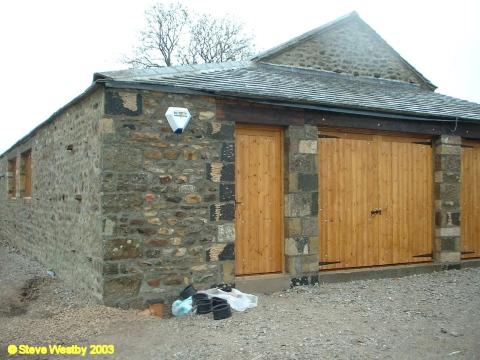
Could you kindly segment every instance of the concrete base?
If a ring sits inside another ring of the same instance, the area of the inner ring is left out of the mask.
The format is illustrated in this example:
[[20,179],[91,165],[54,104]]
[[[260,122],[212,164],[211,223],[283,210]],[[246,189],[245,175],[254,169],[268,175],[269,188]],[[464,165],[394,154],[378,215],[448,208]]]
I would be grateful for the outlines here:
[[421,274],[437,272],[444,270],[443,264],[439,263],[422,263],[424,264],[419,264],[395,266],[378,267],[331,271],[323,271],[319,272],[319,283],[326,283],[345,282],[359,280],[367,280],[389,278],[396,278]]
[[466,260],[462,260],[461,263],[462,268],[475,268],[480,267],[480,259],[464,259]]
[[457,263],[420,263],[408,265],[389,266],[381,267],[366,268],[346,270],[330,271],[319,272],[319,283],[326,283],[345,282],[357,280],[366,280],[388,278],[396,278],[448,270],[456,270],[471,267],[480,267],[480,259],[472,259],[470,260],[463,260]]
[[[421,263],[405,265],[365,268],[344,270],[320,271],[318,274],[318,283],[328,283],[345,282],[359,280],[367,280],[389,278],[397,278],[421,274],[476,267],[480,267],[480,259],[470,259],[455,263]],[[267,275],[262,275],[239,277],[235,277],[235,287],[239,290],[245,293],[269,294],[286,290],[290,288],[294,277],[288,274],[271,274]]]
[[285,290],[290,288],[291,280],[292,276],[287,274],[270,274],[266,275],[261,275],[238,277],[235,278],[235,287],[242,292],[251,294],[255,293],[268,294]]

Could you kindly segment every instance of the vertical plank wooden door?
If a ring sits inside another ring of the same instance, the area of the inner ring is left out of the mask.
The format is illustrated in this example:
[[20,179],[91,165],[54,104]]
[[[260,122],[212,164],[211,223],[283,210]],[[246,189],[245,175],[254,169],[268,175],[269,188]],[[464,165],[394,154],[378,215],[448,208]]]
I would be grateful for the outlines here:
[[461,258],[464,259],[480,257],[480,181],[477,179],[480,179],[480,142],[463,141],[462,155],[461,188],[461,214],[460,218],[461,232]]
[[282,150],[282,128],[237,125],[235,133],[236,143],[236,176],[235,180],[236,194],[236,212],[235,229],[236,233],[235,256],[236,275],[247,275],[283,272],[283,227]]
[[367,216],[371,210],[377,207],[376,182],[377,151],[373,143],[374,139],[372,135],[329,133],[323,132],[319,141],[319,219],[320,241],[319,262],[322,269],[344,268],[365,266],[376,262],[374,249],[378,240],[378,232],[372,228],[378,228],[378,224],[371,221],[371,217]]
[[319,139],[319,262],[322,269],[336,269],[418,262],[431,260],[433,241],[433,203],[432,148],[418,139],[385,136],[327,132],[321,131]]
[[433,148],[426,139],[403,137],[378,136],[379,162],[378,171],[379,183],[378,192],[379,206],[382,210],[381,216],[377,218],[380,226],[378,264],[383,265],[431,261],[433,248]]

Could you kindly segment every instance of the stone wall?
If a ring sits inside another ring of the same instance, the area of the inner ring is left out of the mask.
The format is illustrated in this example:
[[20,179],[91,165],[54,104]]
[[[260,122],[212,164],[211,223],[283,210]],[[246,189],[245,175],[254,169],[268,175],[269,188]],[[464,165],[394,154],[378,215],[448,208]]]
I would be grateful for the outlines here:
[[[105,133],[103,146],[102,175],[102,213],[104,244],[104,270],[105,278],[104,297],[106,305],[142,308],[146,299],[161,298],[169,305],[188,284],[194,284],[197,290],[234,281],[234,122],[217,122],[215,102],[212,98],[154,92],[118,91],[106,90],[105,116],[101,123]],[[182,134],[173,133],[165,117],[165,112],[172,107],[187,107],[193,118]]]
[[319,261],[318,216],[318,130],[316,126],[290,126],[285,133],[284,144],[286,162],[285,181],[284,187],[285,191],[285,226],[285,271],[292,276],[292,285],[303,285],[314,282],[318,282]]
[[373,35],[370,29],[358,21],[352,21],[346,24],[329,29],[285,52],[264,61],[268,63],[333,72],[368,78],[377,78],[395,80],[410,83],[416,83],[425,87],[424,81],[402,61],[399,55],[379,38]]
[[[167,311],[182,289],[192,283],[198,290],[235,282],[235,122],[225,114],[217,119],[217,104],[214,98],[145,91],[103,89],[88,94],[80,101],[66,108],[14,148],[0,157],[0,237],[54,271],[80,293],[96,301],[111,306],[142,308],[148,299],[161,298],[165,300]],[[285,273],[292,278],[292,286],[318,282],[318,130],[316,126],[296,125],[284,127],[284,203]],[[460,204],[461,138],[454,136],[442,136],[435,140],[435,261],[457,265],[460,259]],[[33,197],[21,198],[21,182],[17,180],[18,198],[9,199],[8,193],[11,182],[8,167],[8,160],[17,159],[17,177],[21,176],[21,154],[29,150],[32,154]],[[182,134],[172,133],[164,114],[170,106],[188,108],[193,118]],[[252,117],[255,109],[244,110],[241,105],[234,114]],[[264,107],[255,111],[264,112]]]
[[434,259],[439,262],[446,263],[460,263],[460,227],[461,199],[461,138],[457,136],[443,135],[436,139],[434,143],[435,161],[434,165],[435,177],[435,187],[434,191],[435,207],[435,232]]
[[[7,173],[7,160],[17,159],[17,198],[9,199],[6,193],[9,186],[7,177],[0,179],[0,238],[12,245],[28,256],[35,259],[53,271],[80,293],[96,302],[102,302],[103,281],[102,270],[102,249],[99,192],[100,141],[101,137],[99,126],[103,110],[103,92],[99,90],[87,95],[79,102],[69,107],[38,129],[28,138],[0,157],[0,173]],[[20,174],[21,154],[30,149],[32,156],[32,197],[24,198],[21,189]]]

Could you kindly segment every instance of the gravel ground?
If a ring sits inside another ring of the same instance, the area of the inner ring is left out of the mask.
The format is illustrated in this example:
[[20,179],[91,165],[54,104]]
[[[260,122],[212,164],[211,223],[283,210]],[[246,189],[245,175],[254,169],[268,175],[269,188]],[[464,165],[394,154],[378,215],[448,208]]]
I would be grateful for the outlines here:
[[[86,358],[107,359],[320,359],[480,359],[480,269],[469,269],[391,279],[360,281],[299,287],[283,292],[270,295],[259,294],[259,305],[242,313],[233,311],[232,318],[214,321],[212,315],[188,315],[180,318],[162,319],[152,316],[138,316],[134,310],[123,310],[91,305],[76,295],[59,278],[53,279],[47,273],[47,269],[2,245],[0,256],[0,359],[74,359],[83,357],[71,355],[7,355],[7,345],[47,346],[57,344],[87,346]],[[114,345],[114,355],[87,355],[95,344]]]

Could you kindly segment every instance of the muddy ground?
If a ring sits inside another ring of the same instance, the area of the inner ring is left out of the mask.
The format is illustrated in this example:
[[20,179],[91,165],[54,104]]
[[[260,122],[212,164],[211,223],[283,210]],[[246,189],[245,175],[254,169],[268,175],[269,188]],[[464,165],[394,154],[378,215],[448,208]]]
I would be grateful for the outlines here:
[[[33,261],[27,259],[3,242],[0,247],[0,359],[70,359],[83,358],[106,359],[376,359],[480,359],[480,269],[457,270],[400,278],[298,287],[284,292],[269,295],[259,294],[259,306],[242,312],[234,312],[229,319],[214,320],[212,315],[188,315],[178,318],[162,319],[152,316],[138,316],[135,310],[123,310],[91,305],[84,301],[58,278],[52,278],[44,267]],[[75,351],[74,346],[86,348],[86,355],[51,355],[49,345],[61,345]],[[48,350],[46,355],[19,355],[20,345],[28,345],[36,351]],[[92,355],[91,350],[114,351],[108,355]],[[13,351],[16,346],[17,354],[9,355],[7,350]]]

